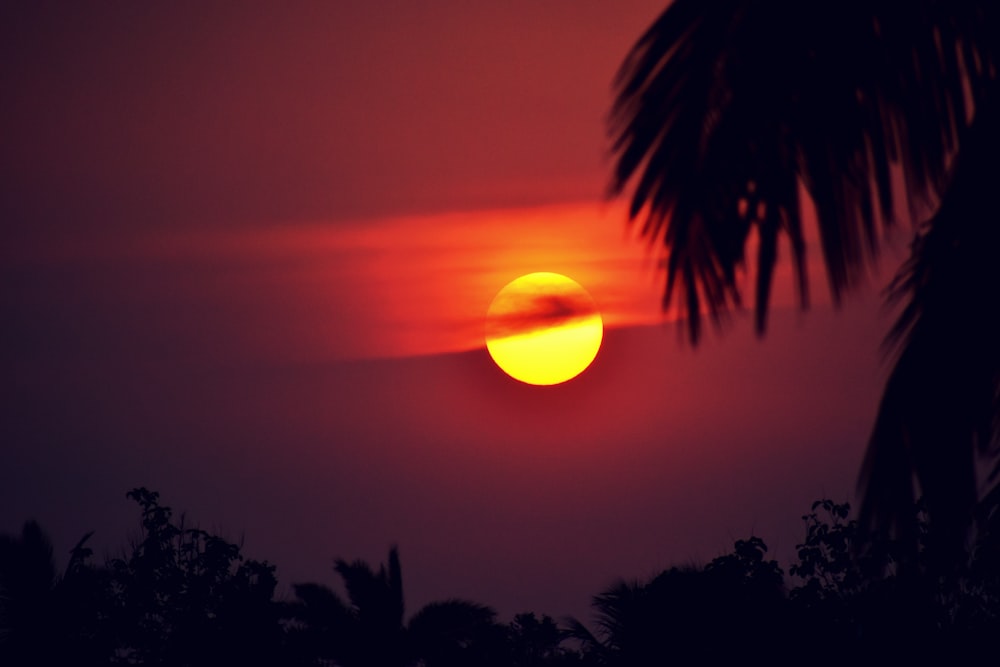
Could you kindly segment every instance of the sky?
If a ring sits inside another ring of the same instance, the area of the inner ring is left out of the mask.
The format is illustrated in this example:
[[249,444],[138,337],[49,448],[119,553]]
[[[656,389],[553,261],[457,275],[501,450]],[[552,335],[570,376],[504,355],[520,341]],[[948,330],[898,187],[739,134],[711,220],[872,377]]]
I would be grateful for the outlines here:
[[[877,347],[890,319],[879,298],[892,261],[838,311],[831,307],[811,236],[812,309],[796,311],[787,262],[779,264],[768,335],[756,339],[746,313],[695,349],[683,343],[672,314],[661,312],[661,250],[627,224],[623,202],[605,197],[612,164],[605,129],[613,76],[630,46],[663,8],[659,1],[378,2],[5,3],[0,10],[0,114],[5,132],[0,159],[0,315],[1,319],[0,532],[37,517],[62,555],[89,529],[99,553],[114,553],[138,527],[138,513],[124,492],[145,485],[188,519],[244,544],[245,554],[277,563],[279,580],[334,583],[333,557],[379,561],[398,543],[410,613],[431,600],[463,596],[495,607],[505,618],[521,611],[587,617],[589,598],[619,577],[646,577],[669,565],[709,560],[754,533],[787,558],[802,535],[801,516],[814,498],[853,499],[855,478],[886,371]],[[536,270],[564,273],[588,289],[605,318],[605,341],[592,367],[567,384],[541,388],[517,383],[494,366],[484,347],[485,314],[494,295],[510,280]]]

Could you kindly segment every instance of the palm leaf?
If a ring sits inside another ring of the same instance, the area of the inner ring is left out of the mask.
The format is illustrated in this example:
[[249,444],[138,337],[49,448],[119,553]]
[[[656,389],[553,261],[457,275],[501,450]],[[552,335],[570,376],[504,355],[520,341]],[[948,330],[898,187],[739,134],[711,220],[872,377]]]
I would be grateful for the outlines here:
[[382,564],[376,573],[366,562],[359,560],[351,562],[341,559],[335,561],[334,569],[341,576],[350,601],[354,636],[347,644],[347,650],[342,657],[344,665],[369,664],[397,665],[402,663],[407,652],[404,639],[405,633],[403,622],[404,606],[400,563],[397,549],[392,546],[389,556],[388,568]]
[[289,605],[290,610],[295,618],[310,627],[331,628],[341,631],[350,624],[351,611],[339,595],[328,587],[320,584],[312,583],[293,584],[293,590],[297,600]]
[[415,614],[408,624],[408,628],[416,643],[421,646],[445,642],[458,644],[472,640],[495,626],[496,613],[492,608],[465,600],[452,599],[443,601],[430,603]]
[[968,140],[956,162],[953,179],[939,209],[912,246],[911,257],[890,285],[891,298],[903,307],[885,345],[896,357],[865,457],[860,483],[864,498],[860,515],[866,524],[892,527],[902,534],[913,534],[915,518],[903,511],[914,504],[914,480],[926,503],[939,548],[952,549],[960,545],[976,502],[976,470],[978,457],[995,455],[1000,429],[1000,242],[1000,215],[997,211],[995,193],[1000,174],[1000,116],[994,103],[983,101]]
[[18,596],[27,599],[41,596],[51,590],[57,579],[52,542],[37,521],[31,520],[23,524],[20,536],[0,535],[0,594]]
[[607,646],[584,625],[577,619],[573,617],[568,617],[565,622],[568,624],[567,636],[580,642],[584,655],[593,656],[597,664],[608,664],[611,654]]
[[894,165],[902,168],[909,203],[938,196],[947,178],[947,156],[954,151],[969,111],[967,99],[978,99],[993,78],[994,9],[991,5],[937,3],[764,3],[745,0],[712,3],[676,0],[635,44],[618,73],[609,128],[616,162],[611,184],[612,194],[621,194],[632,184],[630,219],[641,219],[645,237],[666,247],[665,309],[678,297],[693,343],[701,336],[703,311],[718,325],[742,300],[737,277],[746,265],[745,248],[754,233],[758,239],[755,314],[758,331],[764,330],[779,239],[789,241],[801,305],[809,303],[800,184],[815,205],[829,286],[836,301],[860,280],[866,265],[877,257],[882,229],[902,216],[891,185]]

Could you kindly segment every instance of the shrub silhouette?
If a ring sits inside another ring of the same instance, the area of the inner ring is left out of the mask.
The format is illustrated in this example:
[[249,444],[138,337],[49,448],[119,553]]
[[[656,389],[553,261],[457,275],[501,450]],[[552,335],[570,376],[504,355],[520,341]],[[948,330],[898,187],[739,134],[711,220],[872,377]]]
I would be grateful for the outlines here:
[[328,587],[316,583],[296,584],[294,588],[298,600],[287,607],[296,636],[299,655],[312,655],[345,667],[403,667],[420,664],[430,667],[447,667],[463,665],[501,665],[506,649],[505,629],[497,623],[494,609],[471,602],[455,599],[427,604],[405,624],[402,576],[398,551],[394,546],[389,553],[388,563],[379,566],[377,571],[364,561],[335,560],[334,568],[343,581],[348,597],[346,601]]
[[105,620],[109,599],[108,581],[104,571],[89,565],[91,550],[84,546],[91,534],[85,535],[70,552],[70,559],[65,572],[60,577],[56,572],[51,541],[35,520],[24,523],[20,536],[0,535],[0,664],[13,666],[32,665],[74,664],[83,666],[105,664],[114,641]]
[[119,633],[118,656],[143,664],[162,665],[211,665],[277,659],[281,638],[277,607],[272,599],[277,581],[271,564],[242,558],[239,546],[199,529],[185,527],[183,519],[178,523],[172,522],[172,509],[159,504],[159,494],[138,487],[126,495],[140,505],[142,512],[142,537],[124,557],[112,560],[108,565],[115,595],[112,616]]
[[783,591],[782,573],[776,561],[763,559],[768,548],[760,538],[737,541],[734,553],[716,559],[703,568],[670,568],[645,583],[620,581],[594,598],[598,632],[592,633],[579,621],[571,620],[572,633],[582,642],[585,659],[603,665],[721,664],[759,651],[768,653],[771,659],[782,644],[787,608]]
[[[57,575],[51,542],[36,522],[26,522],[20,534],[0,536],[0,665],[178,665],[261,664],[387,667],[565,667],[569,665],[624,666],[710,664],[766,658],[770,664],[802,664],[967,662],[991,648],[1000,631],[1000,493],[991,495],[980,507],[975,538],[961,567],[943,577],[928,563],[927,546],[920,547],[917,561],[899,557],[909,547],[898,538],[864,535],[847,504],[820,499],[804,517],[805,535],[787,579],[759,536],[736,541],[733,550],[700,567],[671,568],[646,581],[620,581],[594,597],[595,630],[572,618],[564,629],[547,616],[523,613],[504,626],[491,607],[460,599],[428,604],[406,621],[400,560],[396,548],[377,569],[362,561],[335,560],[334,569],[344,582],[346,598],[320,583],[295,584],[293,601],[275,601],[275,566],[242,557],[240,546],[175,519],[156,493],[140,487],[127,494],[142,510],[141,534],[120,556],[96,567],[85,535],[71,551],[66,571]],[[926,515],[918,504],[912,510],[926,536]],[[579,642],[580,651],[567,648],[567,640]]]

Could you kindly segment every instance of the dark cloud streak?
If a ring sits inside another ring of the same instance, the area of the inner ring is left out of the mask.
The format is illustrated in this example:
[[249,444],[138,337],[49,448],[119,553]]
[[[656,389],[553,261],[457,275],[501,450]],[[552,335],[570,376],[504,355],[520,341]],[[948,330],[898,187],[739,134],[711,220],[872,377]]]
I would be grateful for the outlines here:
[[499,313],[490,317],[487,322],[486,338],[489,340],[527,334],[545,329],[561,326],[593,317],[598,312],[592,299],[586,294],[545,294],[531,296],[526,301],[522,295],[513,295],[499,305]]

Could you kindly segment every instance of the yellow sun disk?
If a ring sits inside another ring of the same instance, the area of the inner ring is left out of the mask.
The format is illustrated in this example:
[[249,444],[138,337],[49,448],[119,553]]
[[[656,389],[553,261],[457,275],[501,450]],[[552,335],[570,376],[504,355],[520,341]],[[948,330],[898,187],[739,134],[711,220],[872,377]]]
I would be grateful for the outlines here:
[[527,334],[488,340],[487,345],[490,354],[501,368],[511,376],[526,383],[538,385],[551,385],[560,383],[575,377],[588,367],[596,356],[603,338],[603,325],[599,314],[573,323],[541,330]]

